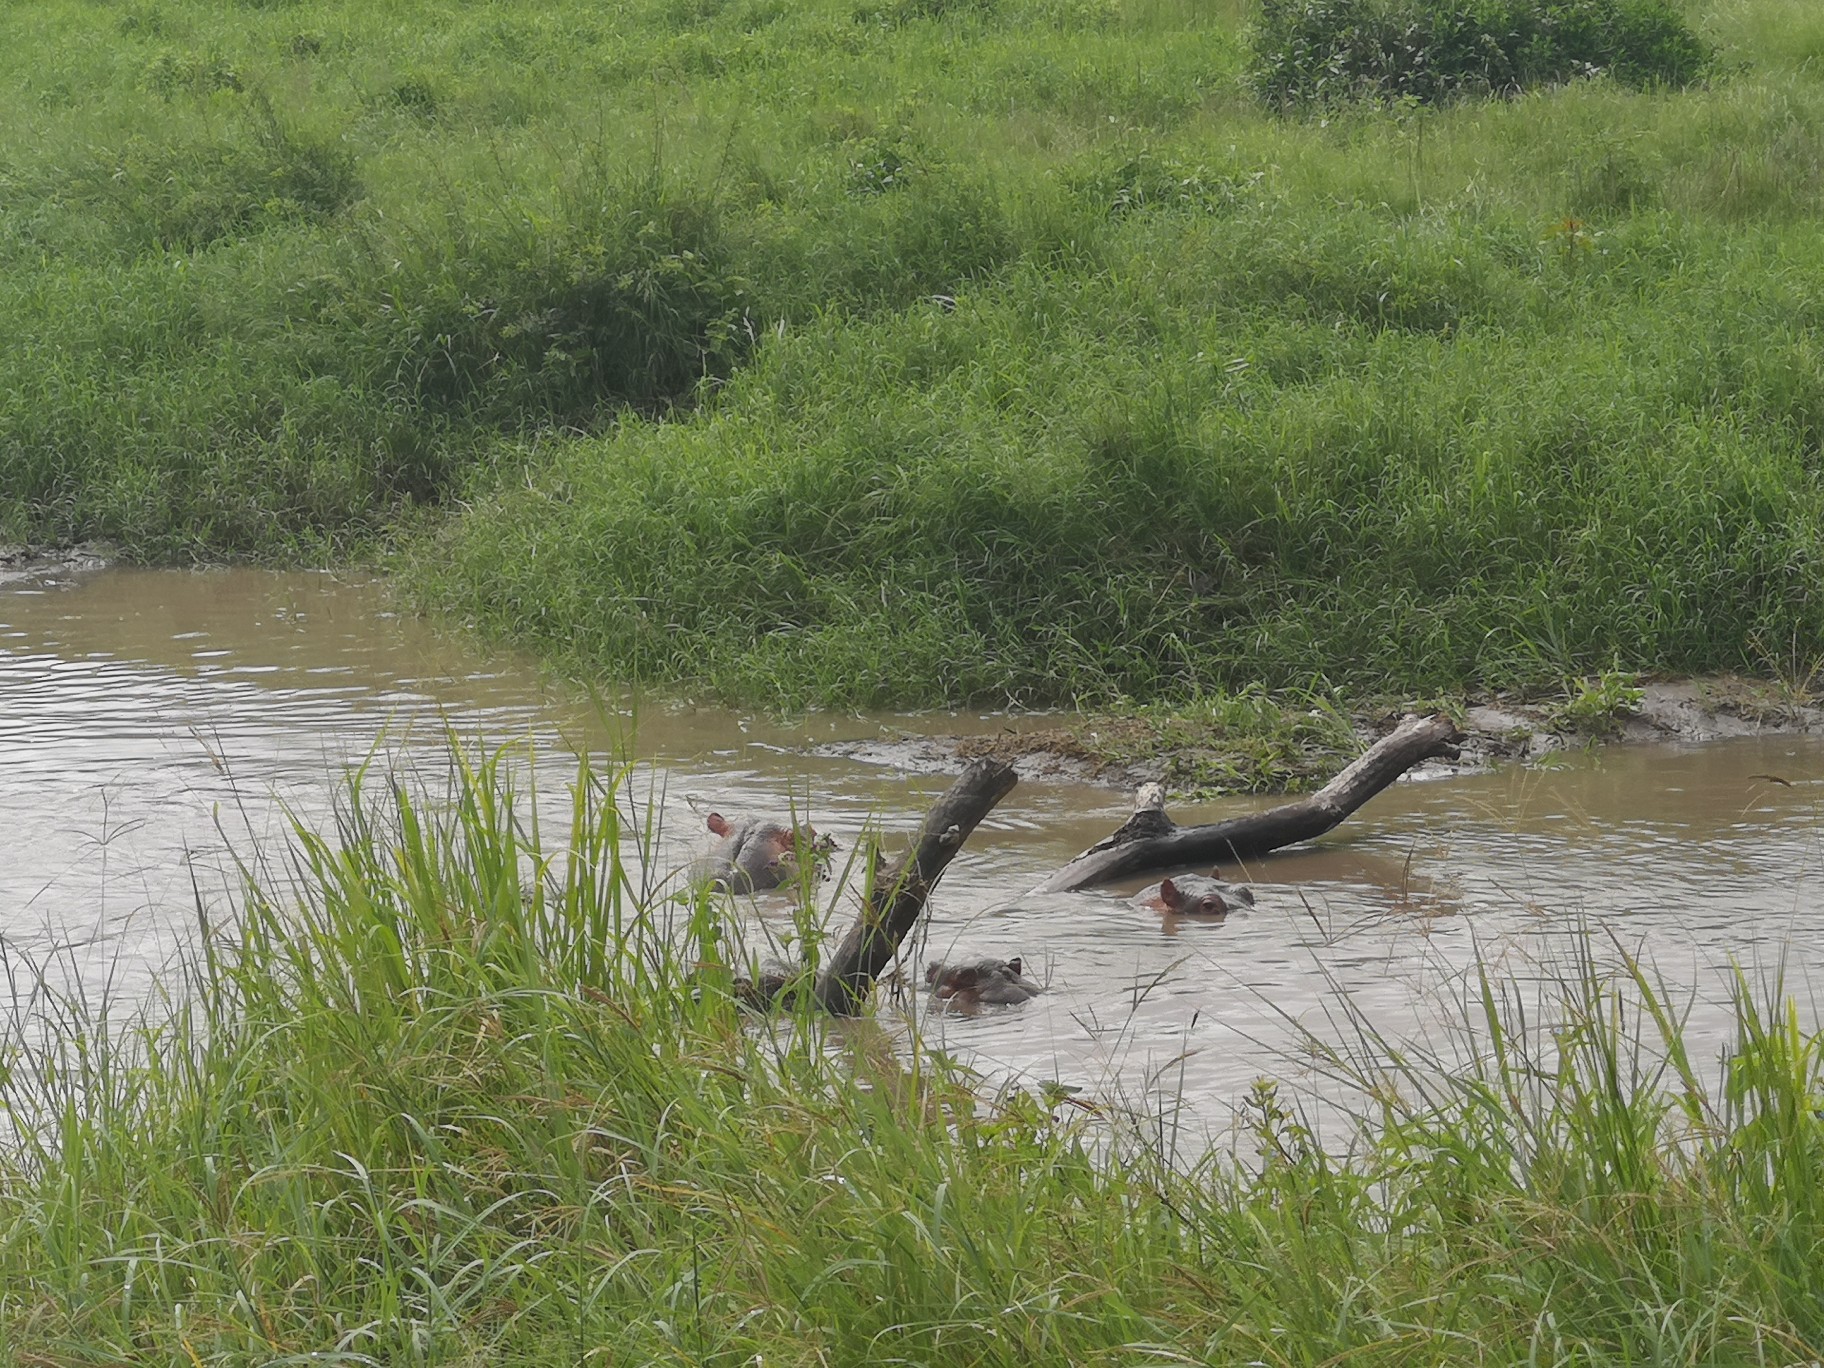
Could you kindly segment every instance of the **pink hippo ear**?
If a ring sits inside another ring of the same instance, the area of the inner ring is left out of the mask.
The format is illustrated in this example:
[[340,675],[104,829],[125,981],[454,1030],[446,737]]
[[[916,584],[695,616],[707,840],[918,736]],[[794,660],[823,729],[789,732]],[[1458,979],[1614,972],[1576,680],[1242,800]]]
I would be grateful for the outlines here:
[[1169,878],[1162,880],[1160,886],[1160,901],[1168,907],[1175,910],[1182,905],[1184,898],[1173,881]]
[[708,829],[714,834],[720,837],[727,837],[733,829],[727,819],[717,812],[711,812],[707,820]]

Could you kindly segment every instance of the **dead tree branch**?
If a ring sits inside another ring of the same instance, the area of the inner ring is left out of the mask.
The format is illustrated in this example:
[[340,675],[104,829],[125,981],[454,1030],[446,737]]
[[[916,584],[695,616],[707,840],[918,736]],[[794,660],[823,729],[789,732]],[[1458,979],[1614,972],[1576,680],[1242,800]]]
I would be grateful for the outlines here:
[[813,992],[818,1003],[834,1015],[855,1016],[916,922],[943,871],[979,823],[1015,786],[1018,779],[1011,765],[991,759],[976,759],[944,796],[930,809],[909,851],[890,868],[875,875],[858,918],[825,963]]
[[1077,891],[1128,877],[1194,865],[1241,861],[1327,833],[1419,761],[1435,755],[1453,755],[1459,733],[1448,717],[1409,717],[1317,792],[1265,811],[1206,825],[1178,826],[1163,812],[1163,791],[1156,785],[1143,786],[1134,816],[1114,834],[1073,859],[1034,891],[1043,892]]

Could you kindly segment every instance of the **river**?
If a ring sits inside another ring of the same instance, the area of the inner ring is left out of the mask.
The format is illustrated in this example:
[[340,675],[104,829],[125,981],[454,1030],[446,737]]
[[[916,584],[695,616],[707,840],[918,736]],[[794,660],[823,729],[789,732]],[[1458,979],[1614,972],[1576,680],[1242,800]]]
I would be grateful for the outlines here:
[[[1669,985],[1699,1059],[1729,1043],[1731,965],[1761,982],[1779,974],[1815,1022],[1812,970],[1824,957],[1816,908],[1824,871],[1818,824],[1824,740],[1777,735],[1679,746],[1634,746],[1558,754],[1550,764],[1398,784],[1321,842],[1228,872],[1255,885],[1258,906],[1211,926],[1130,908],[1117,893],[1032,897],[1027,890],[1126,817],[1128,795],[1085,783],[1026,779],[973,837],[935,896],[920,956],[1018,954],[1049,991],[1022,1008],[964,1017],[923,1013],[924,1036],[979,1068],[986,1086],[1059,1082],[1083,1099],[1203,1133],[1226,1126],[1252,1079],[1265,1074],[1298,1085],[1320,1069],[1307,1040],[1347,1041],[1350,1011],[1394,1039],[1434,1043],[1459,1036],[1479,963],[1520,1000],[1558,980],[1582,943],[1607,962],[1636,953]],[[61,983],[119,1004],[146,998],[196,924],[198,895],[212,917],[232,911],[239,859],[281,850],[292,820],[325,825],[349,767],[368,760],[403,771],[440,769],[447,733],[491,743],[531,738],[546,789],[561,793],[574,747],[638,760],[634,781],[663,818],[660,863],[677,869],[704,847],[706,812],[805,812],[848,851],[872,822],[895,850],[948,779],[815,750],[835,742],[1037,725],[1046,719],[945,713],[900,717],[817,715],[785,723],[749,713],[583,692],[545,679],[527,661],[487,654],[390,611],[380,587],[357,578],[235,569],[177,573],[116,568],[13,577],[0,588],[0,945],[11,959],[52,963]],[[1180,821],[1213,820],[1260,804],[1242,800],[1172,809]]]

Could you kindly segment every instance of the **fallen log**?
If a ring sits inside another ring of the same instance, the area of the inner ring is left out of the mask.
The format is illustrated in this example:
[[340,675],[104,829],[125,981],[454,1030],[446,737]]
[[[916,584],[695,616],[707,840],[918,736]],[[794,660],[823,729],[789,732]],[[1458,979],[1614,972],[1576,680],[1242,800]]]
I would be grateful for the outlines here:
[[948,792],[930,809],[908,852],[885,873],[871,867],[867,893],[857,919],[825,962],[813,991],[817,1003],[835,1016],[858,1015],[880,974],[888,967],[917,920],[938,880],[976,826],[1017,785],[1014,767],[993,759],[977,759],[967,768]]
[[1164,790],[1157,784],[1142,786],[1134,815],[1110,837],[1076,856],[1034,892],[1076,891],[1155,871],[1244,860],[1327,833],[1419,761],[1437,755],[1454,756],[1459,731],[1447,717],[1411,715],[1314,794],[1268,810],[1211,824],[1179,827],[1163,810]]

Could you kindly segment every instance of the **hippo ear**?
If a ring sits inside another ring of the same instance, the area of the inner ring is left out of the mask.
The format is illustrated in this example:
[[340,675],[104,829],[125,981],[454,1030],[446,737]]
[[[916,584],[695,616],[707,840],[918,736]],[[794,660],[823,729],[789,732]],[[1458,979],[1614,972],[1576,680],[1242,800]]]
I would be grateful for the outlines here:
[[731,825],[723,815],[718,812],[711,812],[708,817],[707,824],[710,831],[715,835],[725,837],[732,831]]
[[1014,976],[1020,976],[1023,972],[1021,958],[1017,957],[1007,962],[1007,966]]
[[1175,906],[1182,901],[1182,896],[1173,880],[1168,878],[1163,880],[1160,885],[1160,894],[1161,900],[1169,905]]

